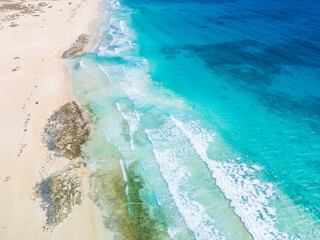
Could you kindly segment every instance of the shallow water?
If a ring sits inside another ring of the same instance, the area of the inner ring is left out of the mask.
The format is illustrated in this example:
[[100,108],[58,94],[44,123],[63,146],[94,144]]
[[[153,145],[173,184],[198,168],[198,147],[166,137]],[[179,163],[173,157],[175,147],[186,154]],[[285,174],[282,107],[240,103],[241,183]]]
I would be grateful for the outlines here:
[[96,173],[92,185],[94,198],[106,216],[106,226],[118,232],[119,238],[129,239],[320,239],[320,197],[319,193],[320,165],[320,44],[320,5],[316,2],[248,0],[244,1],[196,1],[191,0],[169,1],[124,0],[106,2],[107,15],[102,27],[100,41],[94,52],[69,61],[70,70],[74,77],[74,90],[78,100],[90,110],[93,130],[84,151],[90,164]]

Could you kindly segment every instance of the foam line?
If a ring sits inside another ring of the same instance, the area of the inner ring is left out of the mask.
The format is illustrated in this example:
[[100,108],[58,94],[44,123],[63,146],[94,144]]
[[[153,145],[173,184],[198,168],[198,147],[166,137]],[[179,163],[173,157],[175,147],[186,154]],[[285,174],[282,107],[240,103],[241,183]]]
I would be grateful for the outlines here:
[[[160,128],[150,130],[146,129],[145,131],[153,146],[153,152],[160,167],[160,170],[165,181],[167,182],[169,191],[173,198],[176,206],[183,217],[188,227],[194,234],[197,240],[209,240],[207,239],[218,240],[225,239],[214,226],[214,220],[207,215],[202,205],[195,201],[190,199],[189,195],[192,194],[186,190],[187,181],[191,174],[186,167],[182,165],[180,155],[184,154],[182,149],[178,147],[181,139],[181,132],[170,120]],[[174,148],[167,146],[178,146]],[[174,235],[171,231],[170,233]]]
[[255,164],[251,167],[243,163],[239,163],[232,159],[222,162],[209,159],[207,153],[208,143],[213,141],[213,134],[210,134],[199,126],[199,122],[192,122],[184,123],[171,116],[171,118],[181,130],[189,139],[197,153],[206,164],[211,172],[213,177],[216,181],[217,185],[228,199],[231,200],[231,205],[234,209],[234,211],[241,219],[247,229],[255,239],[293,239],[286,233],[280,232],[276,227],[277,220],[276,217],[276,209],[270,206],[270,202],[275,198],[277,193],[273,188],[272,183],[267,182],[263,182],[254,177],[254,173],[263,169]]

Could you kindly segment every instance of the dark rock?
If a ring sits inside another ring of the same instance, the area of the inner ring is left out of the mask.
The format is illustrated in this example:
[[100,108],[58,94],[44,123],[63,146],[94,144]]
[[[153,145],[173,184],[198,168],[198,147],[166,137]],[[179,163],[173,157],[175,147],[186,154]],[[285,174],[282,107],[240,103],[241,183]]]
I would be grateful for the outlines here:
[[89,42],[89,35],[85,34],[81,34],[68,50],[63,53],[62,58],[69,58],[79,56],[83,54],[84,53],[84,49],[87,45]]
[[83,115],[78,105],[74,101],[64,105],[54,112],[53,115],[49,118],[47,123],[44,128],[45,134],[45,139],[47,146],[49,150],[54,151],[58,154],[70,159],[75,159],[81,155],[81,145],[87,141],[89,133],[89,129],[88,124]]
[[72,212],[73,206],[77,204],[81,204],[82,193],[81,190],[81,179],[76,176],[72,176],[68,171],[64,171],[55,173],[44,179],[39,183],[37,183],[34,189],[35,191],[35,196],[40,199],[41,203],[40,206],[46,213],[46,225],[44,226],[44,230],[52,230],[61,222],[68,217],[68,215]]

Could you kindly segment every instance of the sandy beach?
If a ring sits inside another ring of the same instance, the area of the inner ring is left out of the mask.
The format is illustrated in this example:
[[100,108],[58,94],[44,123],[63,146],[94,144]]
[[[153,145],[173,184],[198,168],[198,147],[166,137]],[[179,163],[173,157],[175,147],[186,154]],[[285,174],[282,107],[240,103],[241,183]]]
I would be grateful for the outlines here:
[[[0,9],[0,52],[0,114],[1,118],[0,133],[0,240],[47,239],[112,239],[112,233],[103,228],[103,220],[95,204],[91,201],[89,191],[89,177],[92,170],[77,156],[73,161],[62,155],[58,156],[46,146],[44,136],[44,127],[52,114],[60,107],[74,100],[71,85],[71,77],[62,57],[63,53],[70,47],[81,34],[89,34],[89,41],[84,51],[90,50],[96,43],[99,32],[98,21],[100,0],[44,1],[2,1]],[[56,175],[58,179],[67,179],[61,186],[67,186],[71,181],[77,180],[77,195],[73,194],[71,197],[79,196],[73,203],[69,204],[67,213],[51,221],[50,211],[45,208],[51,205],[39,196],[39,187],[43,186],[43,179],[49,179],[52,187]]]

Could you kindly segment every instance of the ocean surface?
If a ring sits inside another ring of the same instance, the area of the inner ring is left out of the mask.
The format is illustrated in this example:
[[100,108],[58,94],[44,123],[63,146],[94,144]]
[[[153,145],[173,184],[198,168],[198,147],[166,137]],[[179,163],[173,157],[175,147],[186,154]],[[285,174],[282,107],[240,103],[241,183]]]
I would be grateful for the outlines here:
[[179,240],[248,239],[266,240],[277,239],[320,239],[320,0],[297,1],[292,0],[111,0],[104,4],[106,15],[102,25],[99,43],[93,52],[67,61],[74,79],[73,84],[75,94],[80,103],[87,107],[91,117],[91,135],[84,149],[88,162],[95,172],[92,182],[92,197],[103,213],[106,227],[116,232],[117,239],[175,239]]

